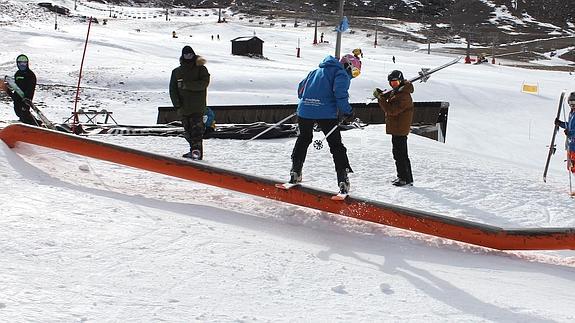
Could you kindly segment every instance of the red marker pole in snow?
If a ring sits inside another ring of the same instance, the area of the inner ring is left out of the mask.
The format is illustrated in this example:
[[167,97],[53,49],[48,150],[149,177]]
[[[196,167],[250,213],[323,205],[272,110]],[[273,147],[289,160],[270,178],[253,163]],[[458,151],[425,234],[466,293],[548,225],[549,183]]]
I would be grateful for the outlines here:
[[76,134],[76,127],[79,122],[77,111],[77,105],[79,97],[79,93],[81,80],[84,61],[88,42],[90,30],[92,19],[90,16],[89,21],[88,29],[83,52],[79,74],[77,89],[75,100],[74,110],[73,115],[74,115],[72,128],[72,132]]

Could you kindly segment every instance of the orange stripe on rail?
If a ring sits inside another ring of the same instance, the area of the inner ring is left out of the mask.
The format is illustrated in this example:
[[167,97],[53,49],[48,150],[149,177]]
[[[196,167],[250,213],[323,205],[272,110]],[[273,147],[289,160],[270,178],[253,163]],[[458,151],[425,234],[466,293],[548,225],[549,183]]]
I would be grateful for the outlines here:
[[150,153],[98,141],[82,137],[26,125],[16,124],[0,130],[0,138],[10,147],[14,147],[17,142],[24,142],[142,169],[257,196],[337,214],[358,219],[467,243],[500,250],[546,250],[575,249],[575,228],[551,228],[507,229],[444,216],[432,213],[364,199],[349,197],[343,201],[332,201],[330,192],[302,186],[286,190],[275,188],[276,181],[215,167],[204,164]]

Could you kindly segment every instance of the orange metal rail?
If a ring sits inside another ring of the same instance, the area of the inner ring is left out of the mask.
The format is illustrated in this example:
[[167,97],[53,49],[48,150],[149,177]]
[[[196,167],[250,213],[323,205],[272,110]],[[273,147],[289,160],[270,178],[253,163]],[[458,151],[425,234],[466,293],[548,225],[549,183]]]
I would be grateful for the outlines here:
[[333,193],[302,186],[283,191],[275,187],[276,181],[210,166],[205,164],[153,154],[77,136],[31,126],[16,124],[0,130],[0,138],[11,148],[19,141],[99,159],[202,183],[249,194],[372,222],[499,250],[542,250],[575,249],[575,228],[565,228],[506,229],[453,218],[440,215],[369,200],[350,197],[343,201],[331,201]]

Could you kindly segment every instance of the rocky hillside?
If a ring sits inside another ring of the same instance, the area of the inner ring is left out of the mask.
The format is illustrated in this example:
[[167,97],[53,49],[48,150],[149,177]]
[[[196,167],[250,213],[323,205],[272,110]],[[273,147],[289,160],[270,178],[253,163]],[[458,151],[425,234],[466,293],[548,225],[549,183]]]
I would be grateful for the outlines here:
[[[387,17],[409,22],[422,23],[427,35],[437,38],[436,41],[457,36],[469,38],[476,44],[489,44],[496,38],[503,43],[513,41],[546,38],[550,36],[575,35],[575,1],[563,0],[374,0],[370,1],[360,0],[345,0],[345,13],[356,27],[367,27],[375,24],[374,17]],[[239,12],[264,16],[281,16],[292,15],[304,19],[318,16],[325,20],[333,20],[337,18],[339,1],[311,0],[292,0],[286,1],[270,0],[130,0],[108,0],[108,2],[166,6],[211,7],[217,6],[230,7]]]

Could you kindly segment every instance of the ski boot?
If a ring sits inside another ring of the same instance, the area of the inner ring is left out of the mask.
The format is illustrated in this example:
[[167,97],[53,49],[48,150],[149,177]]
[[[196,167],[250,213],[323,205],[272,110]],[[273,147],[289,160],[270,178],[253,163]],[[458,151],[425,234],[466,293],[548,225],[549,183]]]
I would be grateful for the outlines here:
[[290,173],[290,178],[289,183],[292,184],[296,184],[301,182],[302,180],[302,175],[301,171],[299,172],[292,170]]
[[408,181],[403,179],[398,179],[398,180],[393,182],[392,185],[399,187],[408,186],[413,186],[413,182],[412,181]]
[[348,178],[346,181],[339,182],[339,194],[349,194],[350,187],[350,183]]
[[342,194],[348,194],[349,192],[350,186],[350,182],[348,176],[348,169],[344,169],[346,170],[337,171],[337,176],[339,189],[339,193]]
[[202,160],[202,155],[201,151],[196,149],[197,150],[192,150],[189,152],[183,155],[182,156],[182,157],[194,160]]

